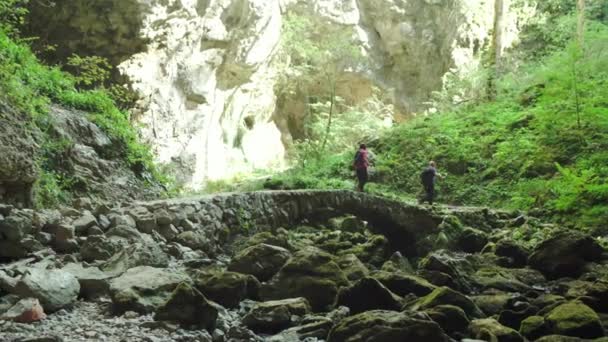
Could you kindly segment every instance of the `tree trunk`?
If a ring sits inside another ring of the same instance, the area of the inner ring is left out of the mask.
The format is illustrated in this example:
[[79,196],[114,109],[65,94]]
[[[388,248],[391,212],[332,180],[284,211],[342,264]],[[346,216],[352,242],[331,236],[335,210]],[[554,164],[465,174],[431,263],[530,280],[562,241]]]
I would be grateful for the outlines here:
[[490,61],[490,73],[488,79],[488,96],[489,100],[494,100],[496,96],[496,91],[495,80],[499,77],[501,69],[501,64],[503,52],[503,47],[504,19],[507,0],[495,0],[494,5],[495,13],[494,11],[494,16],[491,58]]
[[577,15],[578,19],[577,28],[577,41],[580,47],[582,48],[584,44],[585,22],[585,0],[577,0]]

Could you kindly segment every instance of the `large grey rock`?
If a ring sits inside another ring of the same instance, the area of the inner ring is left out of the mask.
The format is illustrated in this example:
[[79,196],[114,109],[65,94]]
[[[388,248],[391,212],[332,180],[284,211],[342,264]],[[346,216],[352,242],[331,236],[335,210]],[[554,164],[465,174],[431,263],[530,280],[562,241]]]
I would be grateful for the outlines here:
[[140,266],[167,267],[169,260],[169,256],[161,249],[159,245],[150,239],[145,239],[125,247],[103,263],[100,267],[102,270],[110,274],[118,275],[133,267]]
[[80,285],[76,277],[69,273],[64,271],[55,269],[51,270],[32,268],[24,275],[19,280],[14,290],[14,293],[24,298],[29,297],[37,298],[48,312],[54,312],[71,304],[76,300],[80,290]]
[[33,225],[32,218],[31,214],[23,211],[14,211],[11,215],[7,217],[0,221],[0,240],[4,239],[10,241],[19,241],[29,234],[33,231]]
[[212,271],[201,271],[196,276],[194,280],[196,288],[209,298],[228,308],[236,308],[243,299],[258,299],[260,284],[258,280],[253,276],[234,272]]
[[291,256],[290,252],[284,248],[265,244],[259,244],[247,248],[236,255],[231,262],[228,267],[229,270],[246,274],[251,274],[261,281],[267,281],[278,272]]
[[524,342],[524,338],[520,335],[518,331],[502,325],[499,322],[492,318],[485,319],[479,319],[471,321],[469,329],[474,338],[490,341],[505,342]]
[[93,226],[98,224],[97,220],[94,215],[90,212],[86,211],[83,215],[72,222],[72,224],[74,227],[77,234],[82,235],[86,233],[88,229],[89,228]]
[[109,283],[112,275],[107,274],[96,267],[85,267],[81,264],[74,263],[70,263],[62,268],[62,270],[71,274],[80,282],[80,296],[84,298],[91,299],[109,294]]
[[177,286],[181,283],[190,281],[189,277],[183,273],[168,269],[157,268],[146,266],[138,266],[128,270],[118,278],[113,279],[110,283],[110,294],[112,299],[114,312],[121,313],[128,311],[134,311],[142,313],[150,313],[165,304]]
[[107,260],[120,251],[127,245],[127,241],[123,239],[107,237],[100,235],[96,235],[92,236],[89,236],[85,242],[80,248],[80,252],[82,259],[88,262],[91,262],[99,260]]

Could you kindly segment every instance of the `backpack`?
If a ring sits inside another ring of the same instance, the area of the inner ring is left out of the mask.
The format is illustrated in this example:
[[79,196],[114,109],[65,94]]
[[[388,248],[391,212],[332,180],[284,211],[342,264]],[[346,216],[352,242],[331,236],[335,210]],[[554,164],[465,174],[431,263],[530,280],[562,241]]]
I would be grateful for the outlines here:
[[432,168],[428,167],[422,171],[420,175],[421,183],[424,185],[429,185],[433,183],[433,180],[435,175]]
[[363,154],[358,151],[357,151],[355,155],[354,160],[355,165],[356,165],[360,164],[363,160]]

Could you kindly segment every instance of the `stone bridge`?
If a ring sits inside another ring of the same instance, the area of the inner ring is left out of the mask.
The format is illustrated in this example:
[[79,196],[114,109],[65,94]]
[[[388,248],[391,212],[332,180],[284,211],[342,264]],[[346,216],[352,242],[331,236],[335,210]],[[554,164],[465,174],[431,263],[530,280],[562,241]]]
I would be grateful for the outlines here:
[[430,236],[434,236],[441,230],[439,226],[448,215],[456,215],[463,223],[472,225],[481,219],[489,228],[500,219],[515,217],[512,213],[490,211],[484,208],[444,207],[432,208],[411,204],[397,200],[357,192],[341,190],[301,190],[299,191],[265,191],[245,193],[232,193],[147,202],[137,202],[121,209],[135,218],[138,223],[144,220],[155,220],[172,223],[176,226],[193,223],[209,237],[214,236],[217,244],[225,243],[226,232],[237,232],[244,226],[254,226],[262,230],[278,227],[289,227],[299,223],[306,218],[310,221],[321,221],[332,217],[350,214],[368,222],[371,229],[375,232],[385,234],[395,249],[409,256],[421,255],[424,251],[419,250],[418,242]]

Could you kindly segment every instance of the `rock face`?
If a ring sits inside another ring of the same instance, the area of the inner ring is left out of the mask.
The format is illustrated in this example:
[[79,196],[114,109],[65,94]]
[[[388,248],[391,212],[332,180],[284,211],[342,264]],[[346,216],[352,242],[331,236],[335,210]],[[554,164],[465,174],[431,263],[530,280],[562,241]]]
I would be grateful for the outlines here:
[[[85,0],[59,4],[57,10],[49,11],[46,6],[33,3],[34,15],[42,19],[30,25],[33,36],[44,36],[48,43],[67,47],[56,53],[60,57],[69,56],[73,51],[82,55],[97,54],[110,58],[131,82],[134,90],[140,95],[137,118],[143,126],[142,134],[153,146],[160,162],[171,163],[184,183],[194,188],[200,187],[205,180],[227,177],[257,168],[281,167],[285,154],[284,143],[288,143],[302,131],[307,102],[302,93],[280,98],[275,93],[278,75],[284,73],[281,52],[282,24],[287,16],[295,14],[311,19],[320,33],[342,28],[351,29],[369,64],[360,73],[344,72],[337,94],[353,103],[359,103],[372,95],[374,86],[382,88],[395,105],[399,115],[422,111],[432,92],[441,89],[444,75],[449,72],[464,75],[476,66],[491,40],[493,4],[489,1],[482,4],[474,0],[437,1],[353,0],[330,0],[319,2],[296,0],[213,0],[205,1],[111,0],[103,9],[87,7]],[[503,45],[508,48],[517,38],[517,32],[527,18],[522,13],[528,2],[514,4],[506,19]],[[97,11],[104,15],[91,15]]]

